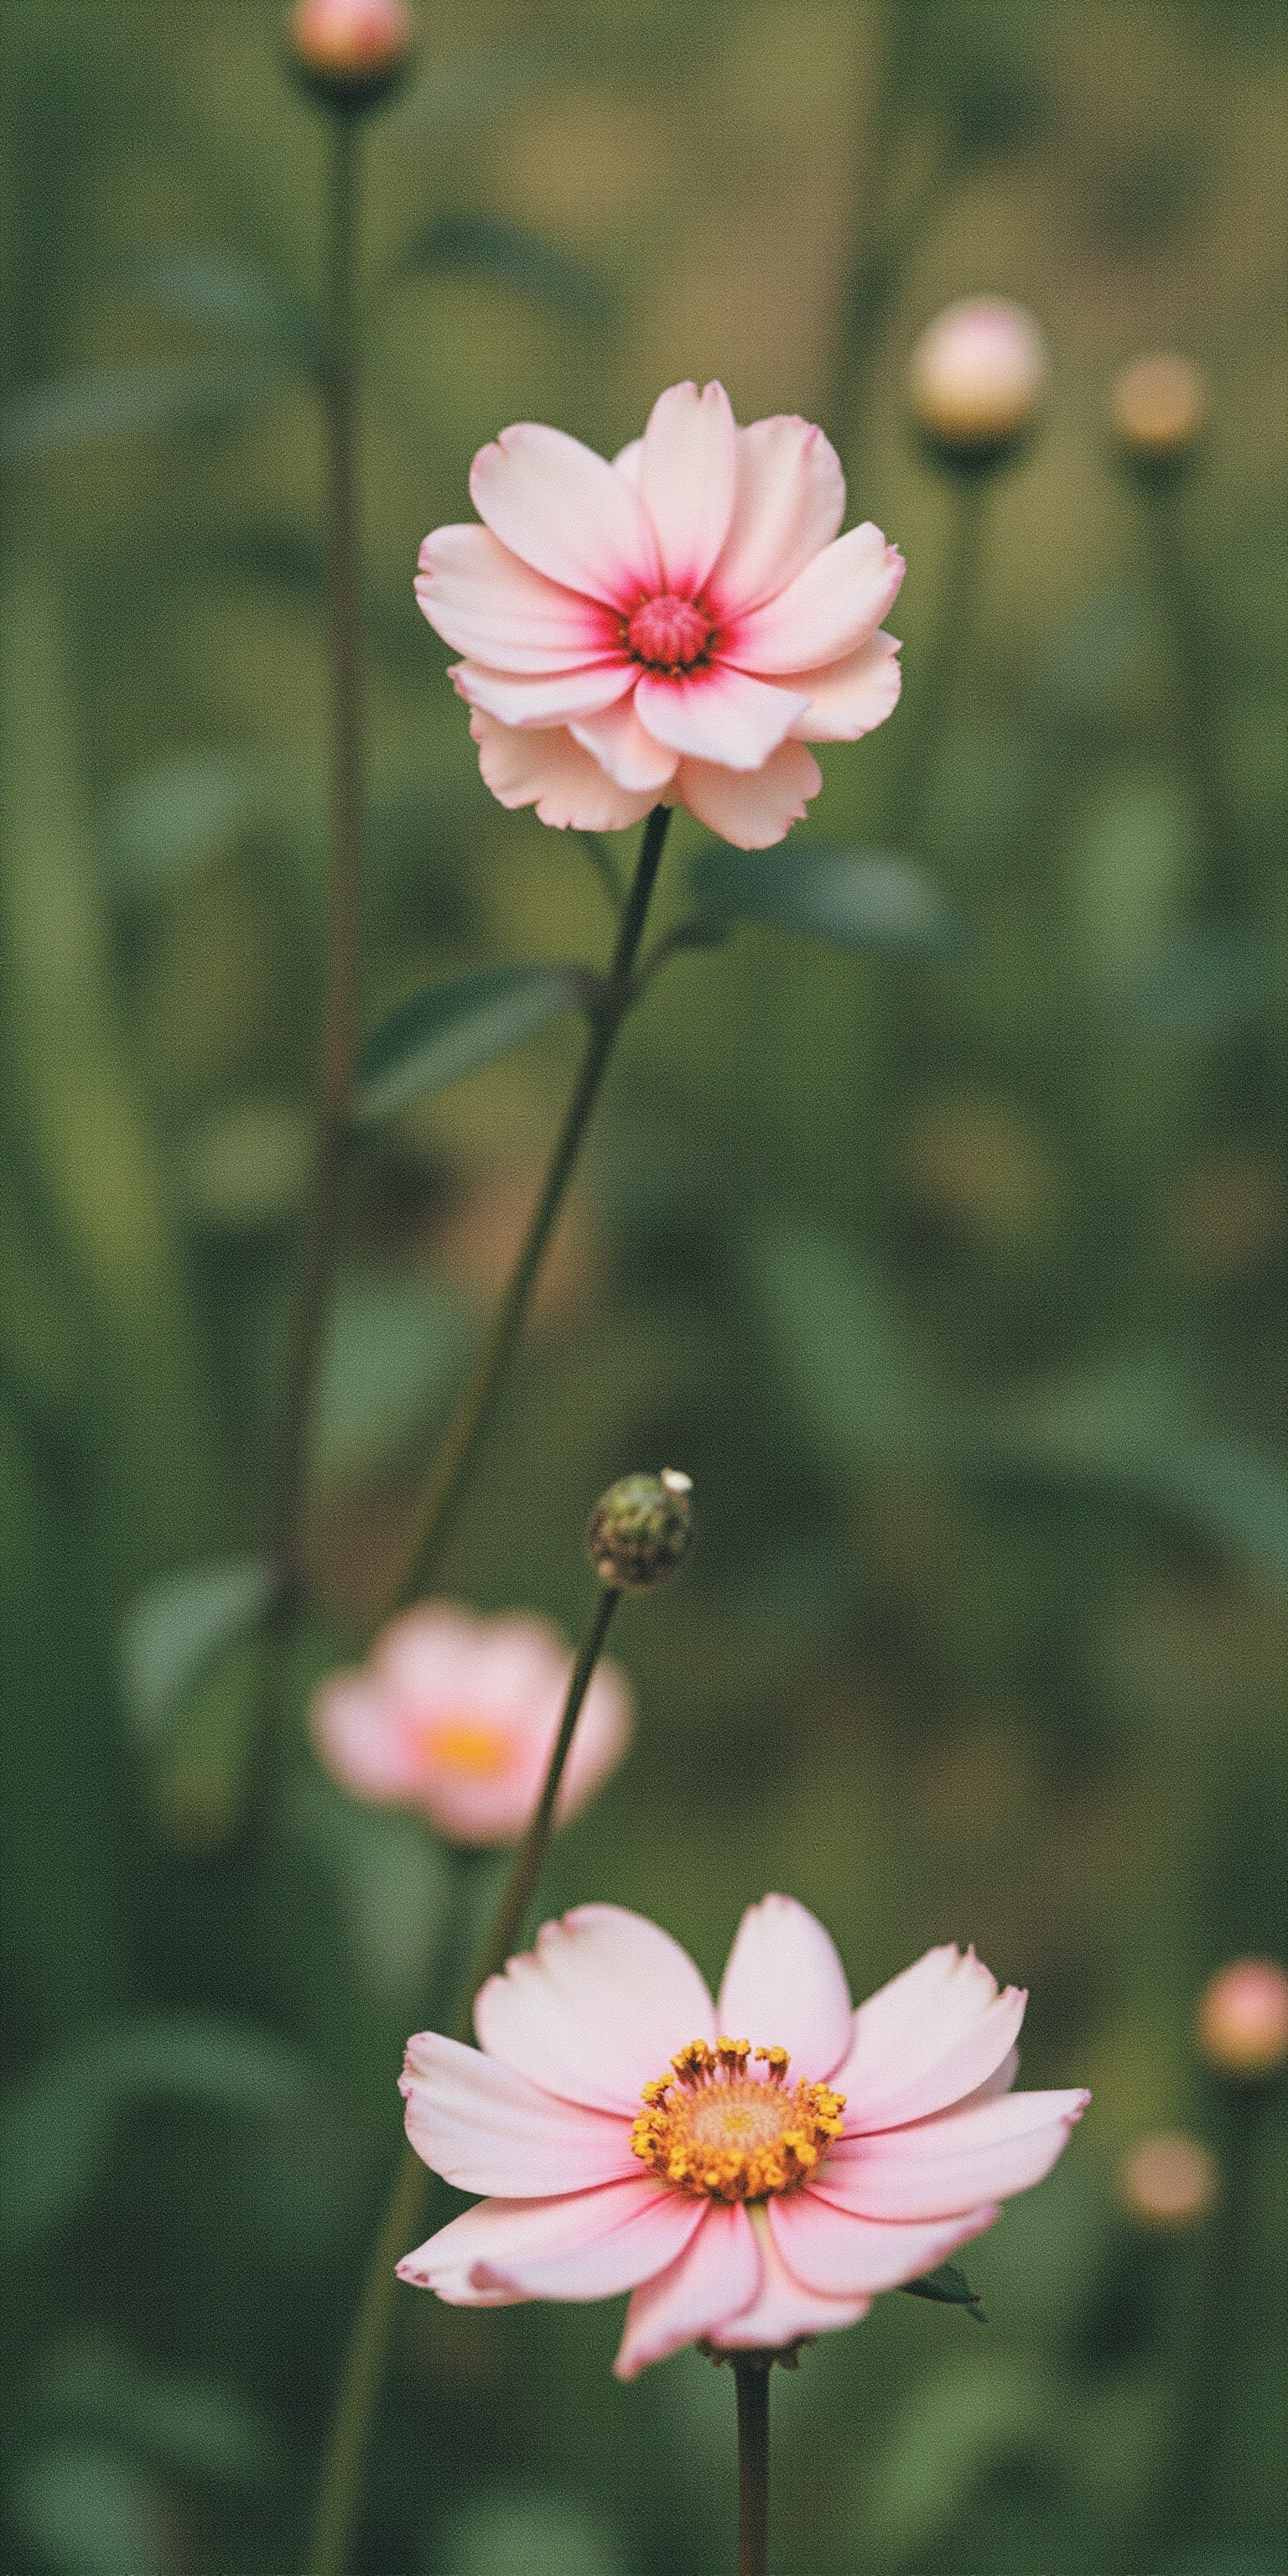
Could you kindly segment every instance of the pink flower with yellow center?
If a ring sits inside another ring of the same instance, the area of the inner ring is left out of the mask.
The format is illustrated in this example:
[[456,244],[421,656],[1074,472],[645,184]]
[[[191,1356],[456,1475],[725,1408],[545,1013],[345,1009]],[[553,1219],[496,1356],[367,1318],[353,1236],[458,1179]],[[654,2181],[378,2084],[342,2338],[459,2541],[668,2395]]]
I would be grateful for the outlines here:
[[888,717],[899,696],[898,643],[879,628],[903,580],[903,558],[869,522],[838,536],[847,497],[840,461],[819,429],[792,415],[738,427],[722,385],[681,383],[658,397],[644,433],[610,463],[561,430],[526,422],[508,429],[475,457],[469,488],[483,525],[447,526],[425,538],[415,590],[426,618],[463,657],[450,674],[469,707],[484,782],[507,808],[534,804],[543,823],[592,831],[626,827],[658,804],[683,806],[723,839],[748,849],[778,842],[822,783],[807,742],[856,739]]
[[698,2337],[721,2349],[776,2348],[862,2318],[876,2293],[916,2279],[994,2222],[1002,2200],[1044,2178],[1089,2098],[1084,2090],[1011,2094],[1025,1994],[998,1986],[972,1952],[936,1948],[854,2011],[841,1961],[824,1927],[795,1900],[772,1894],[744,1915],[716,2002],[686,1952],[651,1922],[612,1906],[588,1905],[543,1928],[534,1949],[484,1985],[475,2003],[478,2050],[429,2032],[410,2040],[402,2080],[409,2140],[427,2164],[461,2190],[487,2195],[398,2265],[400,2276],[458,2304],[497,2305],[538,2298],[584,2301],[633,2290],[616,2369],[623,2379]]
[[[343,1787],[364,1800],[417,1807],[446,1838],[464,1844],[500,1845],[518,1839],[532,1818],[558,1730],[573,1665],[572,1651],[553,1629],[535,1618],[514,1615],[485,1619],[447,1604],[423,1604],[386,1627],[364,1668],[333,1674],[315,1694],[310,1718],[314,1746]],[[624,1756],[632,1729],[631,1694],[624,1675],[612,1664],[600,1663],[587,1693],[565,1767],[556,1814],[561,1823],[582,1807]]]

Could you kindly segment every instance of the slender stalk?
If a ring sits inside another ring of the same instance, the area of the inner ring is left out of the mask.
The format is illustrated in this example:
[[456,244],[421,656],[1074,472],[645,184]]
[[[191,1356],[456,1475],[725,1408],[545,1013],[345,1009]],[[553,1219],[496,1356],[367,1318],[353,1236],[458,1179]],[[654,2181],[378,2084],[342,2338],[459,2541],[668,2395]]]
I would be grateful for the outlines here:
[[736,2387],[739,2472],[739,2576],[767,2576],[769,2483],[769,2385],[772,2356],[757,2351],[732,2355]]
[[895,845],[915,850],[925,831],[928,801],[935,782],[953,694],[970,636],[978,582],[987,475],[969,468],[956,474],[946,568],[940,590],[937,624],[927,652],[916,695],[911,701],[899,769],[894,818]]
[[430,1583],[521,1333],[531,1295],[578,1156],[582,1140],[621,1026],[635,998],[633,971],[669,825],[671,810],[658,806],[646,820],[634,878],[623,909],[613,959],[593,1013],[585,1055],[529,1228],[501,1303],[439,1449],[419,1508],[413,1540],[394,1590],[395,1600]]
[[[349,2555],[367,2441],[382,2378],[393,2308],[397,2259],[416,2242],[432,2182],[429,2171],[408,2144],[404,2149],[371,2253],[338,2392],[319,2488],[308,2561],[310,2576],[342,2576]],[[557,1798],[577,1721],[621,1593],[605,1588],[574,1666],[561,1722],[535,1813],[517,1852],[469,1985],[454,2035],[464,2043],[471,2039],[473,1997],[508,1957],[532,1895],[551,1834]]]

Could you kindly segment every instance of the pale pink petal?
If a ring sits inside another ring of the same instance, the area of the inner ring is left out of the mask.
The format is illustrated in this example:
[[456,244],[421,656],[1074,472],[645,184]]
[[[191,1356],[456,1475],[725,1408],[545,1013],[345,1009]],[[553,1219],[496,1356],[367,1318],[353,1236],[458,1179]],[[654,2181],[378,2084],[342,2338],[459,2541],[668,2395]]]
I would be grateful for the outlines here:
[[615,608],[627,609],[662,586],[656,541],[646,512],[625,477],[601,457],[565,433],[545,425],[525,423],[507,429],[475,457],[470,479],[471,496],[481,518],[506,547],[552,580]]
[[827,2078],[845,2055],[851,2040],[852,2014],[847,1978],[832,1940],[819,1921],[794,1899],[772,1893],[745,1912],[730,1954],[716,2007],[721,2034],[788,2049],[791,2082]]
[[777,2349],[801,2337],[846,2326],[864,2317],[871,2302],[866,2294],[831,2295],[814,2290],[797,2280],[784,2261],[761,2206],[748,2212],[762,2262],[761,2287],[753,2302],[712,2326],[709,2339],[720,2349]]
[[[696,2227],[702,2207],[642,2176],[589,2191],[535,2201],[492,2198],[461,2214],[398,2265],[398,2276],[457,2304],[509,2303],[527,2297],[593,2297],[613,2295],[673,2261]],[[527,2283],[529,2269],[552,2266],[566,2282],[603,2276],[604,2286],[590,2289]]]
[[[556,1818],[561,1823],[578,1813],[621,1761],[633,1734],[633,1696],[624,1675],[613,1665],[601,1664],[589,1689],[576,1726],[556,1806]],[[553,1727],[544,1749],[542,1772],[554,1742]]]
[[573,721],[569,728],[575,739],[599,761],[618,786],[634,792],[650,791],[654,797],[673,777],[679,756],[656,741],[641,725],[631,696],[598,714]]
[[699,592],[724,544],[734,508],[736,465],[736,432],[727,395],[719,382],[709,383],[700,395],[692,382],[668,388],[655,402],[643,437],[638,487],[657,537],[665,588],[676,596],[692,599]]
[[851,2049],[835,2073],[836,2088],[846,2093],[846,2133],[898,2128],[961,2102],[997,2069],[1015,2042],[1025,2009],[1025,1993],[1012,1988],[998,1995],[995,1981],[970,1950],[964,1957],[951,1948],[932,1953],[857,2010]]
[[816,671],[790,674],[783,682],[809,698],[809,707],[793,728],[793,733],[805,741],[856,740],[884,721],[898,702],[902,685],[898,641],[880,629],[856,653]]
[[921,2277],[991,2225],[1000,2213],[995,2201],[948,2220],[933,2222],[882,2222],[862,2217],[820,2195],[813,2182],[794,2194],[775,2197],[768,2205],[770,2229],[789,2271],[807,2287],[829,2295],[875,2295]]
[[501,544],[487,528],[472,524],[443,527],[427,536],[421,548],[415,593],[424,616],[449,645],[487,667],[529,674],[567,670],[583,660],[598,660],[617,646],[619,621],[599,603],[550,581]]
[[615,456],[612,461],[614,470],[622,474],[634,491],[638,493],[640,489],[643,440],[642,436],[627,443]]
[[680,680],[646,669],[635,690],[635,711],[652,737],[678,753],[741,771],[758,770],[785,739],[808,702],[802,696],[752,678],[722,662],[696,666]]
[[428,1709],[440,1697],[448,1706],[461,1706],[461,1673],[474,1676],[485,1631],[484,1622],[451,1604],[419,1603],[392,1621],[379,1638],[371,1661],[382,1683],[420,1709]]
[[761,2278],[761,2256],[746,2207],[708,2202],[703,2209],[700,2224],[686,2250],[666,2270],[637,2289],[628,2310],[624,2335],[614,2366],[616,2376],[627,2381],[635,2377],[641,2369],[735,2318],[755,2298]]
[[499,1846],[519,1840],[529,1823],[540,1788],[542,1768],[520,1734],[510,1729],[504,1759],[496,1768],[479,1772],[428,1751],[413,1800],[440,1833],[456,1843],[478,1847]]
[[616,2224],[600,2233],[585,2232],[576,2242],[544,2254],[501,2254],[483,2259],[474,2273],[481,2286],[501,2288],[531,2298],[583,2301],[618,2295],[663,2271],[682,2254],[702,2222],[704,2202],[673,2192],[658,2183],[645,2181],[608,2187],[623,2200]]
[[470,731],[479,749],[481,775],[492,794],[508,809],[535,804],[538,818],[549,827],[602,832],[622,829],[642,819],[657,800],[652,790],[635,793],[618,787],[589,752],[579,745],[565,727],[538,731],[502,725],[477,706],[472,710]]
[[718,650],[741,669],[762,674],[780,674],[817,668],[852,654],[875,631],[896,596],[904,574],[903,558],[872,523],[865,523],[826,546],[783,591],[743,617],[734,618],[721,632]]
[[665,801],[681,804],[709,829],[734,846],[748,849],[768,847],[781,840],[794,822],[804,818],[807,800],[818,793],[823,781],[817,763],[801,742],[787,741],[755,772],[737,772],[714,763],[687,759],[680,764]]
[[1017,2046],[1013,2045],[994,2072],[970,2093],[965,2095],[953,2106],[955,2110],[964,2110],[968,2105],[1004,2095],[1012,2089],[1019,2067],[1019,2052]]
[[782,591],[837,534],[845,511],[845,479],[838,457],[821,430],[796,416],[776,416],[737,430],[737,485],[732,524],[707,584],[706,601],[717,621],[742,615]]
[[635,684],[639,666],[625,656],[583,665],[574,670],[527,677],[494,671],[468,661],[450,666],[449,675],[461,696],[472,706],[479,706],[506,726],[545,729],[553,722],[592,714],[624,696]]
[[711,2042],[717,2034],[714,2008],[703,1978],[680,1945],[646,1919],[612,1905],[587,1905],[541,1928],[535,1950],[511,1959],[504,1973],[489,1980],[474,2002],[475,2025],[484,2048],[517,2074],[573,2103],[634,2115],[644,2083],[667,2074],[671,2057],[695,2037]]
[[342,1672],[327,1680],[315,1694],[309,1723],[316,1749],[329,1770],[355,1796],[376,1801],[401,1800],[416,1790],[418,1771],[415,1740],[390,1714],[385,1698],[362,1672]]
[[426,2031],[409,2040],[400,2086],[407,2103],[405,2122],[410,2143],[430,2167],[461,2190],[530,2199],[578,2191],[606,2181],[638,2176],[639,2165],[629,2146],[629,2123],[555,2099],[492,2058],[441,2035]]
[[910,2220],[945,2218],[1033,2186],[1050,2170],[1090,2097],[1084,2090],[1012,2094],[900,2129],[843,2139],[829,2154],[814,2186],[825,2197],[870,2218]]

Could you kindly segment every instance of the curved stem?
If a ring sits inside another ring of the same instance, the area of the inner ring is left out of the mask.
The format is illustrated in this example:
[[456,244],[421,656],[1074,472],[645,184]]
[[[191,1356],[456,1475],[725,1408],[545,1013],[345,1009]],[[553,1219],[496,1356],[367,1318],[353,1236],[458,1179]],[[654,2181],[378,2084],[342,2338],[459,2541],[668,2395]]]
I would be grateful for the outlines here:
[[739,2576],[766,2576],[768,2560],[769,2389],[771,2356],[759,2352],[732,2354],[737,2397],[739,2477]]

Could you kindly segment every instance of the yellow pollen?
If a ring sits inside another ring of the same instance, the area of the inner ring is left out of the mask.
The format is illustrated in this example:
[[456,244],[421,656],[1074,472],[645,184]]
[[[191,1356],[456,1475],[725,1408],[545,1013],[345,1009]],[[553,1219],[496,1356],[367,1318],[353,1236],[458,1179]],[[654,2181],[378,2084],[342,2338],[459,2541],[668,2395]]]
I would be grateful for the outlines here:
[[463,1717],[427,1723],[421,1731],[421,1753],[427,1764],[438,1765],[479,1778],[493,1777],[508,1768],[512,1758],[509,1740],[503,1730],[480,1719]]
[[749,2040],[719,2037],[713,2047],[696,2039],[672,2058],[672,2073],[645,2084],[631,2134],[631,2149],[652,2172],[674,2189],[724,2202],[756,2201],[797,2188],[815,2169],[829,2146],[842,2135],[845,2098],[823,2083],[786,2084],[789,2056],[782,2047],[752,2049]]

